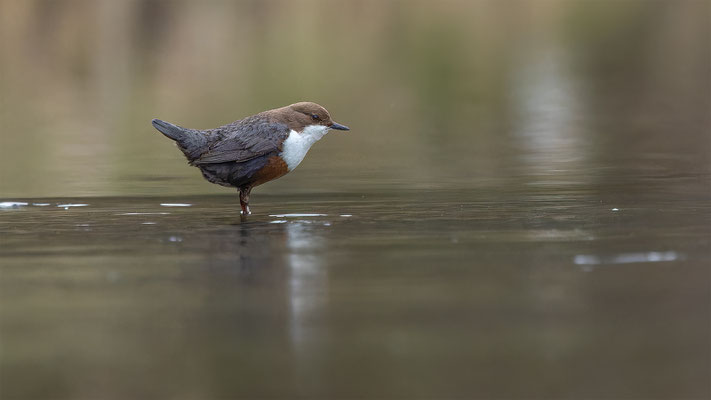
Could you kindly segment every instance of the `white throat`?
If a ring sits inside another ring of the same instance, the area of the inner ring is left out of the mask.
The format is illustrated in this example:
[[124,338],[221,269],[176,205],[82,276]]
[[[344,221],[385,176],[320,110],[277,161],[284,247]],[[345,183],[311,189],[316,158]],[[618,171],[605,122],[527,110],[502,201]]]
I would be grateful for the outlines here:
[[323,137],[328,132],[329,128],[322,125],[308,125],[301,133],[291,130],[288,137],[283,143],[282,153],[280,155],[287,165],[289,171],[291,171],[299,165],[312,145]]

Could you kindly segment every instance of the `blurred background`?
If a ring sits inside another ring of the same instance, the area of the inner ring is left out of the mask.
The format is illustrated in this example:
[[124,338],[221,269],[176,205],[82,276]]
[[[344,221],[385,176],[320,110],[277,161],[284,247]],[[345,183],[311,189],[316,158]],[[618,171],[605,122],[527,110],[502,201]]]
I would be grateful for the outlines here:
[[[306,1],[150,0],[0,0],[0,398],[124,399],[129,398],[304,398],[709,399],[711,312],[711,4],[708,0]],[[332,133],[315,145],[296,171],[251,193],[253,216],[240,219],[236,192],[205,181],[168,139],[152,128],[153,117],[191,128],[213,128],[264,110],[306,100],[320,103],[352,131]]]
[[64,1],[2,0],[1,4],[0,97],[1,105],[0,179],[2,196],[72,196],[221,193],[228,190],[203,181],[196,169],[187,167],[182,155],[149,124],[155,117],[193,128],[212,128],[251,114],[303,100],[315,101],[327,107],[336,120],[352,127],[348,134],[333,133],[312,151],[296,173],[258,189],[256,194],[305,190],[336,190],[340,188],[469,186],[522,176],[565,181],[573,174],[601,180],[609,175],[710,170],[709,110],[711,106],[709,2],[692,0],[674,1],[391,1]]

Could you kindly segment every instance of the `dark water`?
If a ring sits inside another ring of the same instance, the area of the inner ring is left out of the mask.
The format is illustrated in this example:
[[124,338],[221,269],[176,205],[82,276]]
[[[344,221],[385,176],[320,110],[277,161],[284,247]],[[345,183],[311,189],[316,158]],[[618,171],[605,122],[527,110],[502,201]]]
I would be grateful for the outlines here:
[[[3,234],[1,291],[3,392],[7,396],[104,398],[148,397],[213,398],[305,396],[331,398],[373,397],[704,398],[708,393],[711,284],[709,279],[711,206],[707,177],[689,176],[614,183],[594,190],[578,185],[537,188],[522,186],[483,190],[421,190],[255,197],[255,215],[241,221],[235,196],[45,199],[26,200],[40,204],[1,209],[0,230]],[[684,199],[663,189],[675,183],[687,193]],[[164,206],[174,202],[191,206]]]
[[[706,1],[267,1],[0,1],[0,324],[0,399],[213,399],[254,398],[709,399],[711,392],[711,5]],[[208,184],[149,123],[155,116],[187,127],[211,128],[262,110],[303,100],[323,103],[336,120],[351,127],[349,134],[332,133],[316,144],[296,171],[252,192],[252,217],[241,219],[236,191]]]

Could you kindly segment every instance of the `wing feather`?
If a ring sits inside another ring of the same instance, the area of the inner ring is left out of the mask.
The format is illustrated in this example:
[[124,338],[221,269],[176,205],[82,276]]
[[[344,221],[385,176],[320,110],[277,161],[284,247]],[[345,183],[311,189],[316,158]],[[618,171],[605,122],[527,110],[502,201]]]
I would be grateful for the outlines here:
[[228,162],[244,162],[274,152],[280,151],[281,143],[288,137],[290,129],[285,124],[270,122],[263,117],[255,116],[210,131],[210,135],[217,138],[204,153],[190,163],[194,165],[214,164]]

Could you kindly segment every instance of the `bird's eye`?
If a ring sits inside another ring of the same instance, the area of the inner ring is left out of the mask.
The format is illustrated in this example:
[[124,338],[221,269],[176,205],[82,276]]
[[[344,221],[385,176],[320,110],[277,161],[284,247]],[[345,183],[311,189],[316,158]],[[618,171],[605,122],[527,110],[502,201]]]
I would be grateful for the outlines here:
[[318,120],[320,119],[318,115],[316,114],[311,114],[311,118],[314,120]]

